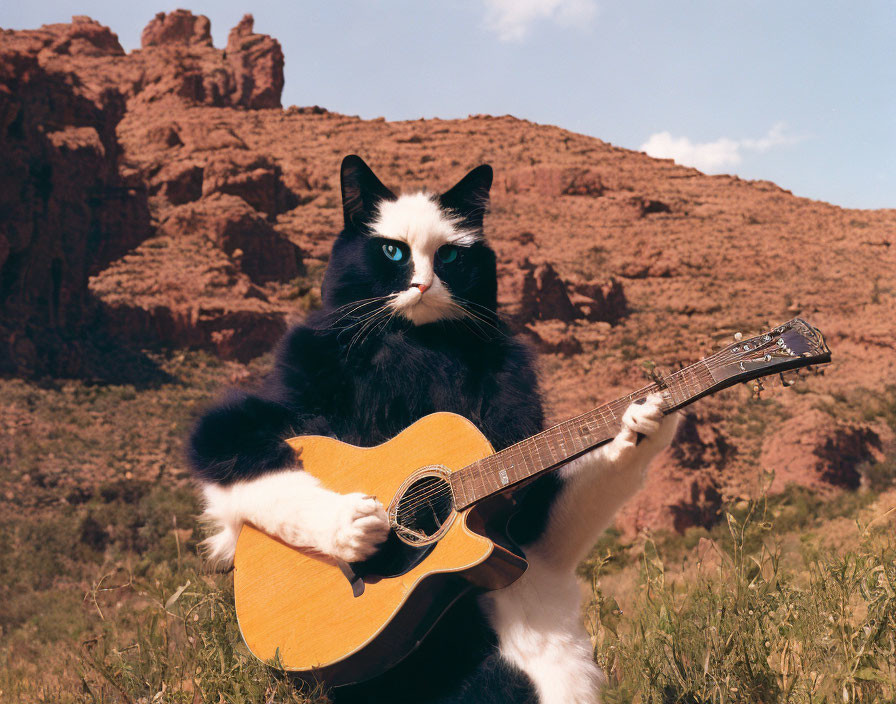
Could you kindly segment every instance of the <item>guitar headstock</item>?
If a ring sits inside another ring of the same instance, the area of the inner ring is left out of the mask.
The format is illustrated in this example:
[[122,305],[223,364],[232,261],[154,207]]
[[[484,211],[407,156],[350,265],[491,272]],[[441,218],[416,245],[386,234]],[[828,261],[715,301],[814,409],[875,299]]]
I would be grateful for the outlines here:
[[737,340],[704,360],[716,382],[729,384],[796,369],[831,362],[831,353],[820,331],[799,318],[795,318],[766,332],[748,339]]

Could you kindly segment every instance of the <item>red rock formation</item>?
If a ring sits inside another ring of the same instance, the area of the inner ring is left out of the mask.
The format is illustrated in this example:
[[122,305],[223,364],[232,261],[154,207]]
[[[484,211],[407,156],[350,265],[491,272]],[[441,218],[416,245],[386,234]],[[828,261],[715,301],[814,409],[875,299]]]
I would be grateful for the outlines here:
[[[261,156],[246,154],[217,155],[212,161],[165,162],[151,174],[135,171],[122,163],[116,127],[130,105],[181,102],[249,107],[279,107],[283,61],[278,42],[253,32],[249,15],[232,32],[228,55],[212,46],[209,19],[180,10],[156,16],[143,31],[143,49],[126,56],[113,32],[88,18],[75,16],[71,24],[46,25],[38,30],[0,34],[0,220],[0,372],[78,373],[82,354],[79,330],[94,326],[98,310],[88,290],[88,279],[153,233],[146,195],[175,207],[219,192],[243,198],[214,215],[207,236],[233,258],[235,265],[255,281],[283,281],[301,273],[300,251],[276,232],[253,208],[272,218],[290,207],[295,198],[282,182],[280,166]],[[221,338],[212,347],[245,358],[247,348],[260,353],[283,329],[282,310],[243,311],[236,319],[241,327],[261,321],[261,344],[220,342],[228,324],[205,325]],[[151,126],[152,136],[167,150],[183,145],[176,126]],[[168,332],[156,341],[179,344],[211,339],[207,335]],[[171,325],[158,329],[183,330],[183,326]],[[180,320],[175,306],[168,317]],[[234,317],[222,309],[221,320]],[[154,206],[153,214],[158,221],[162,213]]]
[[124,113],[124,96],[113,89],[96,90],[78,80],[77,74],[44,66],[45,57],[117,56],[123,53],[113,33],[89,20],[78,17],[72,25],[53,25],[32,34],[4,32],[0,37],[0,372],[77,372],[82,352],[79,335],[91,322],[94,311],[87,288],[89,274],[97,272],[149,235],[150,225],[145,190],[140,181],[118,173],[120,147],[114,129]]
[[524,274],[521,287],[519,307],[515,317],[519,323],[525,324],[540,320],[559,320],[567,323],[581,319],[591,322],[607,322],[615,325],[627,312],[627,303],[621,282],[613,280],[607,282],[593,281],[563,281],[551,264],[545,262],[535,265],[527,259],[520,264]]
[[281,167],[275,162],[264,156],[243,151],[221,151],[207,158],[204,166],[202,192],[206,196],[216,193],[228,194],[237,196],[257,210],[273,217],[296,206],[295,197],[283,182]]
[[226,56],[235,78],[234,102],[252,109],[271,108],[281,108],[280,98],[284,82],[283,74],[284,58],[279,43],[268,36],[253,33],[254,18],[248,14],[229,33]]
[[567,284],[561,280],[555,269],[550,264],[545,263],[535,266],[527,261],[524,265],[526,273],[523,281],[520,316],[522,323],[538,320],[557,320],[568,322],[581,318],[582,314],[571,301],[567,289]]
[[181,237],[191,235],[203,236],[231,257],[232,261],[254,282],[287,281],[303,272],[300,250],[276,231],[271,224],[242,199],[234,196],[215,194],[196,203],[170,210],[159,227],[159,233],[174,237]]
[[167,14],[163,12],[158,13],[144,29],[141,35],[141,44],[142,48],[165,45],[170,46],[197,47],[212,47],[211,24],[206,16],[194,16],[191,12],[184,10],[176,10]]
[[142,50],[127,57],[134,70],[140,72],[132,86],[133,95],[148,103],[174,95],[193,103],[218,106],[239,106],[251,109],[280,107],[280,97],[283,86],[283,55],[279,43],[267,35],[253,34],[253,17],[247,14],[231,32],[226,51],[213,48],[208,17],[194,15],[185,9],[168,13],[159,13],[145,28],[141,36]]
[[618,279],[608,281],[598,281],[578,282],[572,283],[575,293],[571,299],[576,307],[580,310],[584,319],[590,322],[598,322],[602,321],[617,325],[628,312],[628,306],[622,283]]

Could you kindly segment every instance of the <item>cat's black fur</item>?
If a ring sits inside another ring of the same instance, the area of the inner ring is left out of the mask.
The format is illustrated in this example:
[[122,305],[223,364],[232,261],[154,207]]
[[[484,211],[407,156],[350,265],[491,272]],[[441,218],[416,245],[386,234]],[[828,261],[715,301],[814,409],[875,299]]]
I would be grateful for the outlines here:
[[[482,240],[462,249],[460,261],[435,273],[484,320],[462,319],[416,326],[395,316],[385,329],[364,335],[357,320],[373,307],[352,311],[353,303],[409,287],[408,274],[382,256],[382,242],[370,237],[366,227],[380,200],[395,198],[358,157],[346,157],[342,170],[345,228],[334,243],[323,286],[323,308],[289,331],[279,345],[273,371],[256,392],[233,392],[197,422],[189,443],[189,458],[196,477],[203,482],[226,483],[251,479],[271,470],[290,466],[293,458],[284,438],[305,434],[329,435],[358,446],[371,446],[386,441],[423,416],[438,411],[451,411],[470,419],[498,450],[542,430],[544,417],[530,350],[511,335],[496,313],[496,268],[494,251]],[[497,658],[495,635],[488,627],[472,596],[457,603],[420,648],[397,667],[374,681],[336,691],[336,701],[377,702],[519,702],[536,699],[527,676]],[[439,199],[440,206],[463,219],[464,228],[481,230],[491,179],[490,167],[479,167]],[[535,539],[543,527],[558,480],[549,474],[532,485],[514,522],[516,539],[523,545]]]

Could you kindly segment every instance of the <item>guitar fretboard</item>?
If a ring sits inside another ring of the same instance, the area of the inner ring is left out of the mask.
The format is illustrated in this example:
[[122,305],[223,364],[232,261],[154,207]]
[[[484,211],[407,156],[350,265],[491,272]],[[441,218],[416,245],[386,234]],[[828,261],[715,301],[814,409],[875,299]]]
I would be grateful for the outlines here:
[[655,393],[662,393],[664,414],[671,412],[702,396],[717,383],[706,361],[701,360],[633,393],[559,424],[453,473],[450,480],[457,510],[462,510],[487,497],[506,491],[539,475],[557,468],[596,447],[610,440],[620,431],[622,415],[631,403]]

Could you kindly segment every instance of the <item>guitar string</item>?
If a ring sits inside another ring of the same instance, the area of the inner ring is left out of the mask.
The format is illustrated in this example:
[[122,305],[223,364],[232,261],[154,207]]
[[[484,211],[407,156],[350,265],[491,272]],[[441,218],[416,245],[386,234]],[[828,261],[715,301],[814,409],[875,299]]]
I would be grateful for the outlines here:
[[[416,492],[418,493],[407,492],[402,498],[405,499],[412,497],[416,500],[414,503],[408,502],[400,502],[396,511],[396,516],[401,516],[403,511],[406,515],[410,509],[415,508],[424,502],[425,497],[432,496],[437,496],[442,493],[444,488],[448,488],[450,493],[450,485],[443,477],[427,477],[433,480],[433,482],[429,482],[430,486]],[[436,484],[435,489],[430,485]]]
[[[519,452],[523,443],[535,444],[536,439],[550,431],[561,431],[561,441],[563,429],[569,430],[574,421],[596,413],[605,424],[609,425],[606,415],[607,410],[613,415],[615,424],[615,415],[612,411],[614,406],[621,406],[645,395],[649,395],[654,389],[663,390],[657,382],[646,386],[621,398],[562,422],[524,440],[459,470],[458,473],[469,469],[483,460],[489,460],[516,447]],[[694,373],[699,370],[702,363],[704,369],[711,372],[729,364],[731,360],[735,360],[744,355],[727,348],[707,358],[694,363],[663,378],[662,382],[665,387],[678,383],[680,390],[687,399],[692,398],[695,394],[689,392],[690,383],[684,378],[684,372]],[[406,494],[399,508],[414,509],[434,497],[452,493],[451,481],[446,479],[439,487]],[[764,351],[769,347],[773,346],[771,341],[761,343],[752,350],[747,351],[754,353]],[[570,434],[571,444],[575,445],[575,438]],[[527,455],[522,453],[521,458],[525,461]],[[581,449],[588,450],[588,444]],[[485,476],[480,470],[480,478]],[[749,356],[745,361],[752,361]],[[744,344],[750,344],[748,339]]]
[[[404,525],[405,522],[415,517],[419,508],[428,503],[436,504],[433,508],[433,512],[440,513],[436,511],[437,508],[448,509],[447,513],[455,509],[452,492],[450,491],[450,487],[446,485],[439,491],[425,501],[419,501],[415,502],[413,508],[409,508],[402,510],[402,506],[396,514],[396,522],[400,525]],[[435,503],[437,502],[444,502],[440,505]]]
[[[433,495],[433,497],[426,502],[429,506],[437,520],[443,523],[440,518],[443,514],[447,515],[454,507],[452,499],[452,495],[450,491],[439,491]],[[418,510],[410,510],[404,507],[400,507],[396,514],[397,523],[408,528],[407,521],[418,518]],[[416,508],[422,508],[418,502]]]

